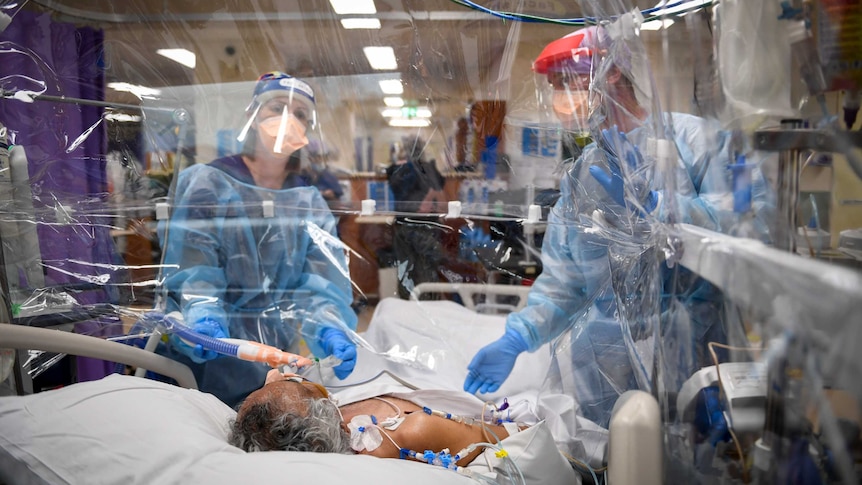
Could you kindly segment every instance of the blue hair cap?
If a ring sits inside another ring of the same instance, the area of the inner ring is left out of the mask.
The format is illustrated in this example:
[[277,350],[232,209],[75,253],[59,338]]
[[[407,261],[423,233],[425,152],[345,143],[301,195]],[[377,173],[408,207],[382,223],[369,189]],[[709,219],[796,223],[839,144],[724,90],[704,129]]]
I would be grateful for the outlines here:
[[259,78],[254,90],[252,101],[246,111],[250,111],[265,103],[271,99],[278,97],[291,97],[306,103],[310,110],[314,110],[315,106],[314,92],[310,85],[299,79],[279,71],[273,71],[264,74]]

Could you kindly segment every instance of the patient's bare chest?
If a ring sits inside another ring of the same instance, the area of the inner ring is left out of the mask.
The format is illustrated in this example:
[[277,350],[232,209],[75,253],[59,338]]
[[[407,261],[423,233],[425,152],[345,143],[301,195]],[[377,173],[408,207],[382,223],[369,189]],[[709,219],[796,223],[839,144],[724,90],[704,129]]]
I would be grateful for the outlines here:
[[[340,407],[345,422],[349,422],[354,416],[361,415],[373,415],[381,419],[389,417],[393,417],[397,415],[397,411],[387,403],[377,399],[369,399],[345,405]],[[420,407],[406,400],[384,396],[383,399],[393,404],[399,408],[402,414],[422,409]]]

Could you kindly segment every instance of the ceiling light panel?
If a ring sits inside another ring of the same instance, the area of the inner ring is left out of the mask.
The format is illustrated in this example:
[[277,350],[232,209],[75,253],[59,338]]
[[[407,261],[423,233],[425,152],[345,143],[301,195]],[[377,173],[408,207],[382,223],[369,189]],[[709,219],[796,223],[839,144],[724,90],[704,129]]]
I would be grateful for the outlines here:
[[393,48],[388,46],[370,46],[362,48],[372,68],[376,70],[394,70],[398,67]]
[[380,29],[381,25],[380,20],[376,18],[344,18],[346,19],[341,19],[341,23],[344,29]]
[[399,79],[391,79],[389,80],[383,80],[379,81],[380,88],[384,94],[403,94],[403,85]]
[[389,120],[388,124],[393,127],[426,127],[430,126],[431,122],[429,119],[423,118],[408,119],[404,118],[393,118]]
[[399,108],[404,106],[404,102],[403,98],[399,97],[383,97],[383,101],[386,106],[392,108]]
[[336,14],[342,15],[351,14],[375,14],[377,11],[373,0],[330,0],[331,5]]
[[398,108],[388,108],[381,110],[381,116],[388,118],[430,118],[432,114],[431,110],[426,107],[412,107],[405,106]]
[[181,49],[158,49],[156,52],[161,55],[192,69],[194,69],[196,65],[196,57],[194,53],[186,49],[179,48]]

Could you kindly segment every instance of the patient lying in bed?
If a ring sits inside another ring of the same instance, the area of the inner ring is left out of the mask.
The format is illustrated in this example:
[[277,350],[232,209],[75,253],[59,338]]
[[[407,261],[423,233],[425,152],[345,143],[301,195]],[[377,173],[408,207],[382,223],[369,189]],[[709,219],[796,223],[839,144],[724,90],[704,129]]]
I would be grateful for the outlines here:
[[[265,386],[250,395],[240,406],[236,417],[232,422],[228,442],[246,451],[300,451],[366,454],[382,458],[397,458],[427,461],[426,450],[433,452],[437,457],[462,467],[467,466],[483,453],[485,446],[474,445],[480,443],[498,443],[500,448],[492,448],[490,454],[498,463],[498,471],[506,467],[494,453],[501,448],[520,460],[520,465],[528,475],[538,473],[542,483],[573,483],[577,480],[575,472],[556,448],[552,437],[542,423],[533,428],[506,420],[505,409],[498,412],[471,395],[452,391],[414,391],[371,396],[338,406],[324,386],[292,373],[282,374],[275,369],[268,374]],[[494,467],[480,462],[474,473],[493,472]],[[472,410],[470,414],[455,413],[449,409]],[[540,455],[540,466],[529,461]],[[501,424],[485,423],[489,419]]]
[[[59,390],[20,397],[0,398],[0,483],[127,483],[131,475],[149,483],[238,483],[290,479],[304,482],[341,483],[348,474],[356,485],[398,483],[407,477],[411,485],[471,482],[449,470],[409,460],[377,460],[373,452],[352,454],[347,429],[356,416],[377,416],[380,422],[399,413],[381,398],[396,405],[406,420],[446,421],[415,410],[422,406],[460,416],[482,417],[484,401],[461,391],[467,359],[498,333],[503,318],[479,315],[450,302],[426,302],[418,309],[414,303],[388,298],[380,303],[365,338],[371,350],[361,347],[355,372],[345,381],[310,372],[308,376],[325,383],[341,407],[344,418],[334,418],[343,453],[301,453],[280,451],[245,453],[243,449],[283,449],[276,442],[239,443],[241,425],[229,430],[228,423],[251,423],[244,407],[239,415],[211,395],[145,379],[114,375],[99,381],[77,384]],[[601,466],[608,431],[576,416],[576,399],[548,390],[543,381],[551,362],[546,353],[538,352],[519,357],[518,365],[507,383],[491,397],[500,408],[508,397],[507,418],[530,426],[524,429],[492,429],[529,484],[578,483],[560,450],[595,467]],[[399,446],[423,452],[427,445],[436,452],[447,446],[453,454],[461,450],[459,441],[423,442],[418,439],[439,439],[432,431],[427,438],[392,435]],[[504,465],[493,450],[486,450],[467,466],[476,473],[494,473]],[[475,436],[456,434],[455,439],[473,442]],[[409,356],[426,367],[403,364]],[[381,433],[380,453],[390,449]],[[335,407],[321,402],[322,390],[315,400],[331,410]],[[265,420],[260,428],[265,431],[270,424]]]
[[[425,451],[449,449],[454,454],[474,443],[493,442],[507,438],[510,432],[516,433],[528,426],[507,422],[505,426],[486,423],[478,416],[482,410],[477,406],[475,417],[445,416],[445,411],[432,415],[432,410],[409,400],[389,395],[373,397],[337,407],[323,386],[291,373],[283,374],[274,369],[267,377],[266,384],[243,402],[233,423],[229,440],[234,445],[247,451],[285,450],[347,453],[354,452],[385,458],[401,458],[403,450]],[[458,460],[456,465],[465,466],[483,450],[478,447]]]

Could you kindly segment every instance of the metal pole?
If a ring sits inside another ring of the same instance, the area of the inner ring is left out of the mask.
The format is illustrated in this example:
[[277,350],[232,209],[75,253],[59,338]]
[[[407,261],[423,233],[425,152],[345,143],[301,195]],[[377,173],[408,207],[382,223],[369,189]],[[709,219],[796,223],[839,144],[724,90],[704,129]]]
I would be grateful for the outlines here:
[[[800,151],[796,149],[790,149],[779,152],[777,203],[778,216],[779,220],[776,228],[775,247],[795,253],[796,249],[796,234],[798,223],[797,204],[799,187],[800,165]],[[792,130],[802,128],[802,121],[797,119],[782,120],[781,125],[782,130]]]

